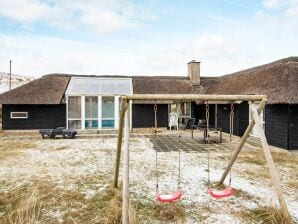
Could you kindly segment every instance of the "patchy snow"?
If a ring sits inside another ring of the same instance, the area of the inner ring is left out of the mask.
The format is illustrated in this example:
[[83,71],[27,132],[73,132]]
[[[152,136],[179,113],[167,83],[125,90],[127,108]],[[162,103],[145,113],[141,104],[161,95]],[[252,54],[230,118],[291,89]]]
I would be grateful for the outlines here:
[[[12,88],[15,88],[19,86],[29,82],[30,81],[34,80],[34,78],[33,77],[17,75],[16,74],[12,74],[11,79],[11,84]],[[9,90],[9,83],[10,77],[9,79],[9,74],[7,73],[0,72],[0,93],[1,93],[5,92]]]
[[[21,155],[1,160],[0,171],[0,183],[4,183],[0,189],[0,193],[9,191],[35,179],[49,179],[62,188],[69,190],[76,189],[78,180],[87,176],[100,175],[103,179],[93,184],[93,188],[87,185],[80,188],[87,198],[91,198],[98,192],[102,191],[112,178],[117,138],[91,138],[87,139],[79,138],[80,139],[35,140],[36,148],[27,149]],[[258,172],[259,166],[251,164],[236,163],[232,173],[233,177],[232,186],[239,191],[243,191],[245,195],[234,196],[219,200],[212,199],[207,193],[207,151],[202,152],[181,152],[181,189],[183,193],[182,203],[186,206],[186,223],[195,223],[197,213],[205,217],[203,223],[244,223],[236,214],[243,209],[252,209],[262,206],[278,204],[269,180],[252,179],[244,171],[248,169]],[[152,142],[146,137],[131,138],[130,152],[130,194],[132,200],[138,200],[151,203],[155,198],[156,185],[155,164],[155,153]],[[159,192],[164,193],[175,191],[178,186],[178,152],[158,152]],[[215,157],[220,154],[224,155],[230,151],[213,153],[210,160],[211,182],[219,179],[227,163]],[[297,191],[290,190],[286,192],[286,200],[292,216],[298,221],[298,212]],[[52,216],[61,219],[61,211],[52,211]],[[285,172],[283,178],[289,178]]]

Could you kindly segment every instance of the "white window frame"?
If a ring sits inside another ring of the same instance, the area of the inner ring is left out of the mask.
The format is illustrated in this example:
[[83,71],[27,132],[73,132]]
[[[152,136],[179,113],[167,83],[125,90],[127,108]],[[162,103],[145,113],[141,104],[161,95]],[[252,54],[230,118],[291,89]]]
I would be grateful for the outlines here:
[[[92,94],[88,95],[81,95],[84,96],[84,108],[82,108],[82,110],[84,109],[84,118],[81,119],[84,119],[84,129],[87,129],[85,125],[86,120],[92,120],[90,121],[97,120],[98,122],[98,127],[96,128],[88,129],[91,130],[100,130],[101,128],[101,123],[99,118],[100,118],[101,105],[98,104],[101,103],[101,97],[97,95]],[[93,97],[97,98],[97,111],[98,109],[97,117],[94,117],[90,118],[86,117],[85,110],[86,105],[85,103],[86,97]]]
[[[86,112],[84,111],[82,111],[82,104],[83,98],[82,100],[82,95],[79,95],[76,94],[72,95],[68,95],[66,98],[66,102],[67,106],[66,107],[66,118],[67,116],[66,125],[67,129],[69,129],[68,121],[81,121],[81,129],[79,130],[82,130],[82,126],[83,128],[82,123],[83,123],[82,116],[82,112]],[[81,117],[79,118],[69,118],[68,114],[69,110],[68,106],[69,102],[68,104],[69,97],[80,97],[81,99]]]
[[[10,119],[28,119],[28,112],[10,112]],[[24,113],[26,116],[25,117],[21,116],[13,116],[13,114],[21,114],[19,113]]]
[[[101,95],[101,105],[100,118],[101,129],[104,130],[116,130],[116,113],[115,108],[116,110],[116,103],[117,97],[116,95],[112,95],[105,94]],[[110,97],[114,99],[114,117],[104,118],[102,116],[103,109],[102,107],[102,103],[103,99],[102,98],[106,98],[104,97]],[[114,120],[114,128],[103,128],[102,125],[102,121],[104,121],[105,120]],[[118,100],[119,102],[119,97]],[[118,116],[119,118],[119,113]]]

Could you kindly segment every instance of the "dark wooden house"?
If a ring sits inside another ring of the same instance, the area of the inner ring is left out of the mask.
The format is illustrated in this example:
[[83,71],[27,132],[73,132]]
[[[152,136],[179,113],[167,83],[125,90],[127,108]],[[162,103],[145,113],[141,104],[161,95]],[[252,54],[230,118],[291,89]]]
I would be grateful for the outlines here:
[[[119,118],[119,95],[124,94],[236,94],[267,94],[268,100],[262,120],[269,144],[287,149],[298,149],[298,57],[291,57],[267,64],[220,77],[200,77],[200,63],[193,61],[188,64],[188,77],[173,76],[84,76],[61,74],[46,75],[38,79],[0,95],[0,102],[2,106],[2,130],[54,128],[61,126],[78,129],[117,129]],[[178,112],[183,120],[193,117],[200,119],[205,119],[205,102],[181,102],[167,101],[158,103],[158,127],[168,127],[169,112]],[[145,101],[132,103],[132,128],[147,127],[152,127],[154,123],[153,101]],[[257,102],[234,102],[235,115],[234,122],[234,134],[242,136],[251,118],[251,109],[257,106]],[[210,105],[210,123],[214,126],[221,127],[225,132],[229,132],[229,122],[230,102],[217,102]],[[254,129],[252,135],[257,137],[258,133]]]
[[[287,149],[298,149],[298,79],[298,57],[290,57],[267,64],[238,72],[220,77],[209,85],[207,93],[214,94],[260,94],[267,95],[268,99],[264,114],[262,115],[265,132],[269,144]],[[235,134],[242,135],[248,123],[250,115],[250,108],[254,106],[253,103],[249,105],[245,102],[238,105],[240,115],[239,124],[236,120],[236,125],[239,125],[239,132]],[[219,122],[228,119],[228,114],[223,110],[228,105],[218,105],[218,109],[217,114],[219,123],[218,124],[226,130],[228,124],[224,122]]]

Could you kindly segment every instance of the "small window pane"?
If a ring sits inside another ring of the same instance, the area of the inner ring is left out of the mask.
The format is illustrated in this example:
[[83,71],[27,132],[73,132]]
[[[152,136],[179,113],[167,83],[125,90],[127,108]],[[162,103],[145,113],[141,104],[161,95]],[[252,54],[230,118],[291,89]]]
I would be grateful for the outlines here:
[[85,120],[85,128],[88,129],[97,129],[98,127],[98,120]]
[[114,97],[102,97],[102,118],[114,118]]
[[101,93],[104,94],[114,94],[115,92],[115,84],[114,82],[116,81],[108,80],[102,80]]
[[182,103],[181,106],[181,115],[184,116],[190,116],[190,103]]
[[129,94],[130,92],[130,87],[129,83],[120,83],[116,85],[115,93],[118,94],[125,94],[125,93]]
[[12,119],[27,119],[28,117],[28,112],[11,112],[10,117]]
[[85,97],[85,114],[86,118],[97,118],[98,116],[98,97]]
[[81,97],[79,96],[70,96],[68,99],[68,118],[72,119],[81,118]]
[[114,120],[110,119],[112,120],[102,120],[102,128],[106,128],[113,129],[114,127]]
[[170,112],[174,112],[177,113],[177,104],[171,104],[170,111]]
[[73,130],[81,129],[81,121],[79,120],[69,120],[68,123],[68,129],[75,129]]

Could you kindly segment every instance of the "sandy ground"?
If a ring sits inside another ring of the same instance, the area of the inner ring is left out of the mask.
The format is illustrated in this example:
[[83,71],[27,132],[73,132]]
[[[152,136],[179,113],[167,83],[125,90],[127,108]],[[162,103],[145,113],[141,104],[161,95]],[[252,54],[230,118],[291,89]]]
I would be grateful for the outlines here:
[[[85,194],[85,198],[91,200],[94,195],[102,191],[112,181],[115,156],[116,138],[101,138],[95,137],[72,139],[48,139],[42,140],[36,137],[28,138],[5,136],[1,136],[0,151],[19,148],[15,155],[10,155],[0,158],[0,194],[13,191],[23,185],[34,181],[49,180],[60,188],[70,191],[79,190]],[[253,223],[243,218],[243,211],[251,210],[264,206],[275,206],[277,202],[267,170],[266,165],[253,161],[246,161],[245,156],[235,164],[232,174],[232,185],[237,191],[236,195],[225,199],[215,200],[207,194],[207,151],[189,152],[181,151],[181,189],[183,193],[183,197],[180,203],[185,209],[184,223]],[[155,169],[155,152],[152,142],[146,136],[141,135],[131,139],[130,170],[130,196],[132,204],[140,204],[144,207],[156,203],[154,198],[156,182]],[[298,222],[298,193],[296,188],[298,176],[298,164],[282,160],[277,165],[277,169],[281,178],[287,204],[294,222]],[[179,152],[158,152],[159,184],[161,193],[167,193],[176,190],[178,174],[178,158]],[[232,145],[225,143],[218,148],[214,145],[210,144],[210,158],[211,182],[219,179],[231,154],[231,150],[237,143],[237,138]],[[62,206],[58,209],[48,208],[47,214],[58,223],[63,223],[63,215],[67,210],[67,206]],[[142,212],[145,208],[139,210],[138,214],[141,223],[160,223],[160,221],[147,217]],[[298,157],[297,153],[289,154],[274,148],[277,156]],[[257,146],[246,145],[245,150],[257,150]],[[97,181],[83,183],[87,177]],[[0,217],[6,213],[0,208]]]

